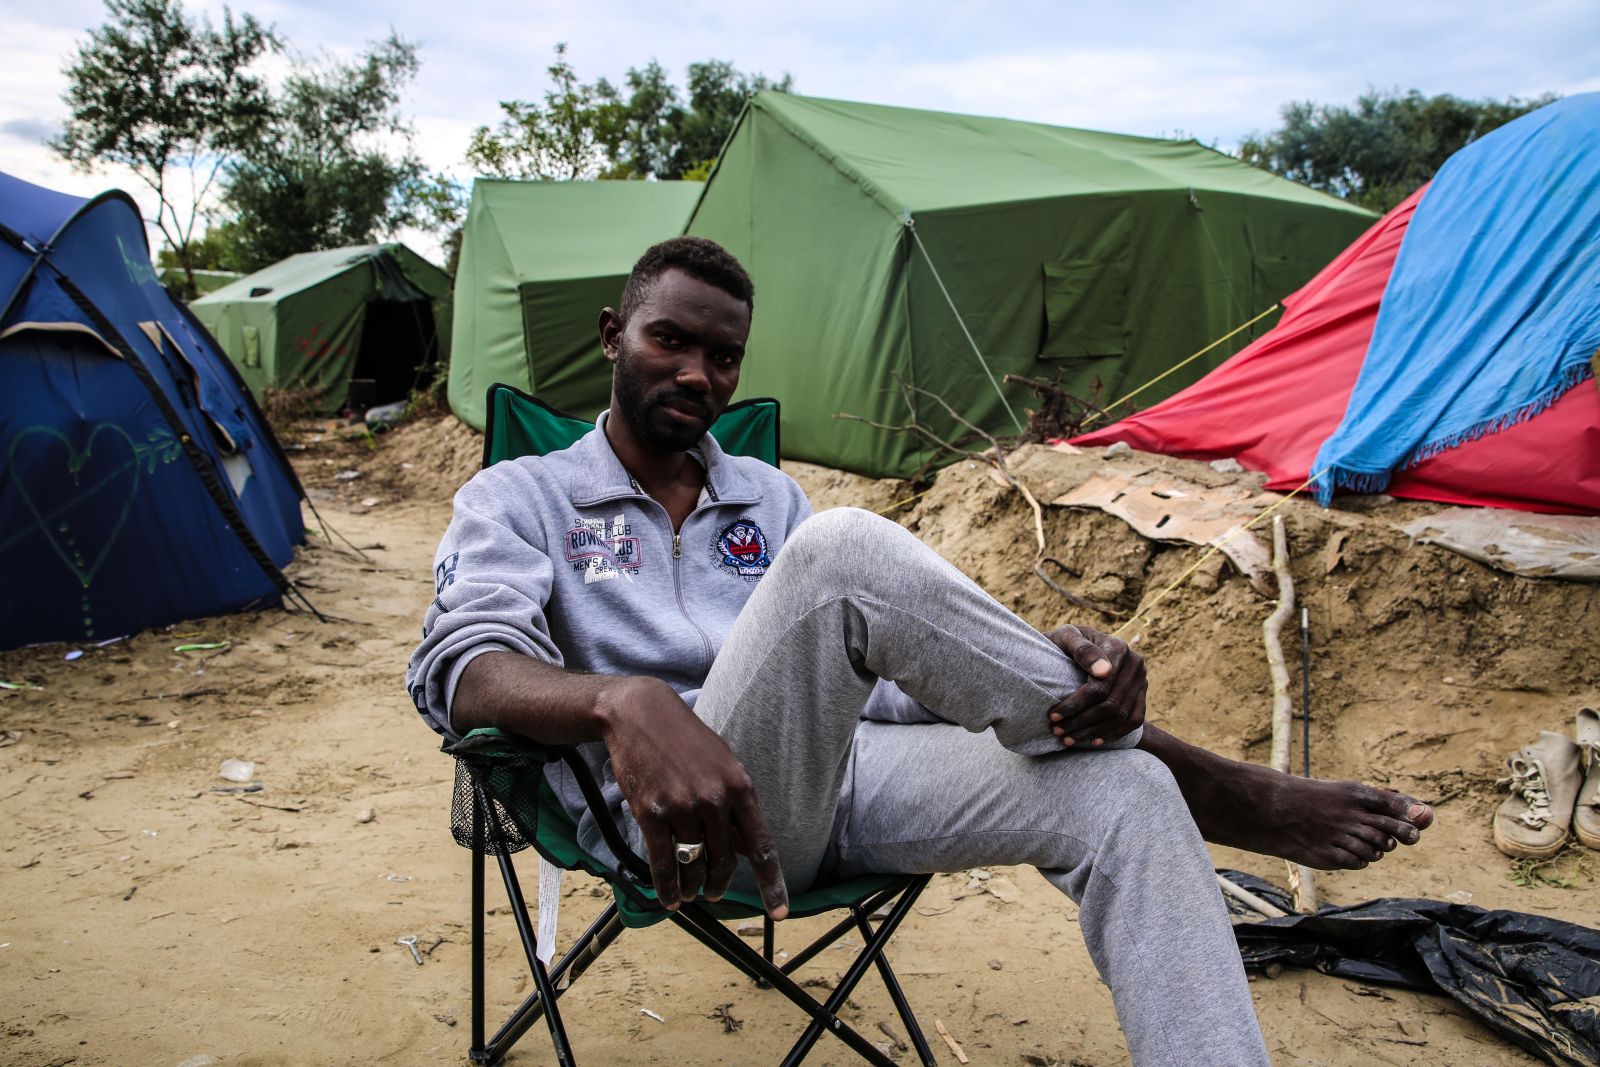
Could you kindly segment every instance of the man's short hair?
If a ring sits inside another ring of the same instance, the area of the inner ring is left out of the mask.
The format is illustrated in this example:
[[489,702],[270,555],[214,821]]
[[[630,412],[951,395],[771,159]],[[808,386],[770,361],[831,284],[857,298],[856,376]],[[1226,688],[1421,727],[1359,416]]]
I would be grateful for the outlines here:
[[623,289],[620,304],[620,316],[626,321],[644,300],[651,286],[666,270],[677,269],[700,281],[720,289],[743,302],[753,311],[753,282],[737,259],[718,243],[701,237],[681,236],[661,242],[647,249],[633,267]]

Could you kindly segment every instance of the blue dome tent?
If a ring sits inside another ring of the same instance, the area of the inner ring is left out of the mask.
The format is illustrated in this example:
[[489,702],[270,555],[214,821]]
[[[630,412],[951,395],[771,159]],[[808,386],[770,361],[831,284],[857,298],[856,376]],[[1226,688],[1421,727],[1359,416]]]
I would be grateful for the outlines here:
[[281,571],[305,535],[299,507],[303,490],[264,419],[209,335],[162,286],[151,266],[143,222],[132,199],[117,190],[84,201],[0,173],[0,649],[47,641],[98,641],[183,619],[273,604],[297,593]]

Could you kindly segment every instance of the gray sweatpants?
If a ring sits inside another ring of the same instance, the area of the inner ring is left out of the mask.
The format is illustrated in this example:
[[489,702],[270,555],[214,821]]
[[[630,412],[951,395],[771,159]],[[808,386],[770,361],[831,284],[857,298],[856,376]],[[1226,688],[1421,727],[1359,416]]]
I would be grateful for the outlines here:
[[798,892],[822,874],[938,872],[987,865],[1030,864],[1080,905],[1080,925],[1090,954],[1110,989],[1135,1064],[1264,1064],[1268,1061],[1236,946],[1202,841],[1171,775],[1130,736],[1102,751],[1065,752],[1048,729],[1047,709],[1081,683],[1082,674],[1056,647],[898,525],[864,511],[839,508],[818,514],[798,527],[740,615],[706,681],[695,711],[724,738],[752,776],[790,888]]

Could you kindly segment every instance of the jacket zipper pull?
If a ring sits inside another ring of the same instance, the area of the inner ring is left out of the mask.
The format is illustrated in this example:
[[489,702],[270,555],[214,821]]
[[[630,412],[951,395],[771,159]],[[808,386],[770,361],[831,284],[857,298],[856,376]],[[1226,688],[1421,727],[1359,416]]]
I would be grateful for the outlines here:
[[677,559],[681,557],[681,534],[675,533],[673,536],[673,558]]

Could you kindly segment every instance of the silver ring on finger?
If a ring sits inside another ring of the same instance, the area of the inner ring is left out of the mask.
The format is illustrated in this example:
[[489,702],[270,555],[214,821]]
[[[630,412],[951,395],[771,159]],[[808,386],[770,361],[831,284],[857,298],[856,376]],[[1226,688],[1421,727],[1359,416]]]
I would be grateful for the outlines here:
[[677,842],[674,848],[674,854],[678,864],[683,865],[693,863],[703,855],[704,848],[703,843],[691,843]]

